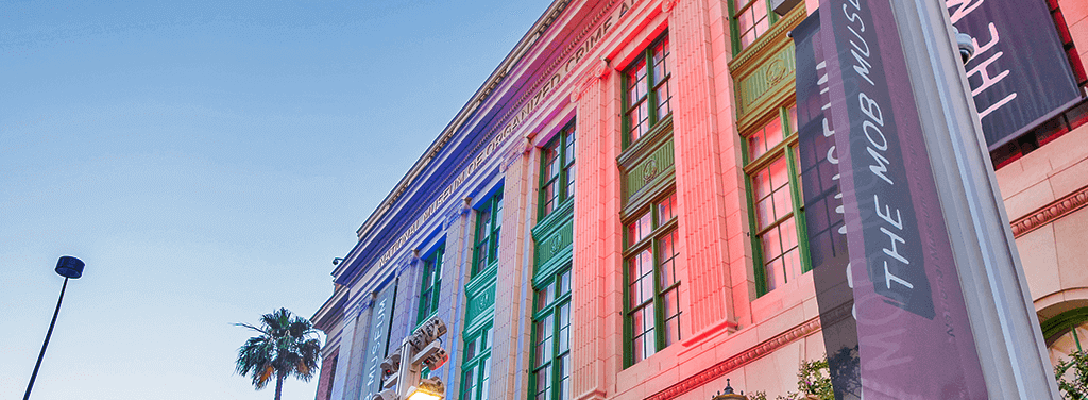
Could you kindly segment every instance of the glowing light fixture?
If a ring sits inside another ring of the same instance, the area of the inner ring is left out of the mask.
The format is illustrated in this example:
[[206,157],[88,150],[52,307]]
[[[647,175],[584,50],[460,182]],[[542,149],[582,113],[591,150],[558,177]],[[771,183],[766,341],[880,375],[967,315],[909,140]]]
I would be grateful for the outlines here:
[[444,385],[441,381],[436,378],[430,378],[419,381],[419,387],[411,387],[408,392],[409,394],[407,398],[409,400],[440,400],[444,399],[444,394],[445,390]]

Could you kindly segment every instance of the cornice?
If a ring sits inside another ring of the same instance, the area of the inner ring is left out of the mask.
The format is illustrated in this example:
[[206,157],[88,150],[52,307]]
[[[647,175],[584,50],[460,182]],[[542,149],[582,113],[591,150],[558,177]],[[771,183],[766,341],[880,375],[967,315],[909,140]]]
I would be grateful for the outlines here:
[[1019,237],[1063,217],[1088,205],[1088,186],[1084,186],[1061,198],[1043,206],[1028,214],[1010,223],[1012,231],[1015,237]]
[[810,335],[819,331],[821,327],[819,316],[806,321],[783,333],[768,339],[740,353],[734,355],[681,381],[666,388],[647,398],[647,400],[667,400],[677,398],[695,389],[703,386],[745,365],[761,358],[799,339]]

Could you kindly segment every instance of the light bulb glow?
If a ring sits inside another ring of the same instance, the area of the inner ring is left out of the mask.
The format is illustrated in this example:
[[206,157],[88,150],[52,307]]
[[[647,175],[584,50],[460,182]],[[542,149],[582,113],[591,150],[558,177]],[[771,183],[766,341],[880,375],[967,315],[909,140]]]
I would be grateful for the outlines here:
[[416,391],[409,395],[408,400],[441,400],[444,398],[442,397],[423,390],[417,389]]

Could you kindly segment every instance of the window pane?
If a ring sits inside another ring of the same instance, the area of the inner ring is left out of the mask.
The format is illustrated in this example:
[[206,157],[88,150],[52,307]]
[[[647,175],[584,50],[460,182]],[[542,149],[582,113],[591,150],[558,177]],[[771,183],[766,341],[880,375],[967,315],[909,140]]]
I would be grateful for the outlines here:
[[753,161],[757,159],[768,150],[767,149],[764,134],[764,129],[759,129],[748,138],[749,161]]
[[648,213],[629,223],[628,222],[627,233],[627,246],[631,246],[637,243],[647,235],[652,229],[650,225],[652,220],[650,214]]
[[653,82],[655,85],[661,82],[668,76],[669,68],[667,60],[669,48],[668,47],[668,38],[666,35],[659,44],[652,49],[652,58],[654,73],[653,78]]
[[671,94],[668,79],[655,89],[655,95],[657,98],[657,118],[659,120],[671,113],[671,105],[670,107]]
[[737,23],[738,31],[742,33],[747,32],[752,28],[753,24],[752,14],[751,10],[747,10],[740,14],[737,18]]
[[545,185],[542,189],[542,207],[543,215],[546,215],[553,211],[555,202],[557,196],[554,182]]
[[769,168],[762,169],[764,170],[757,171],[753,177],[753,183],[754,199],[757,200],[761,200],[767,197],[771,194],[771,185]]
[[549,367],[544,368],[537,372],[536,381],[537,399],[550,399],[551,368]]
[[557,363],[557,366],[563,369],[557,373],[560,378],[560,383],[559,400],[570,400],[570,381],[569,377],[570,371],[570,355],[568,354],[563,356]]
[[769,20],[767,17],[767,8],[765,0],[756,0],[752,6],[754,20],[758,21],[754,30],[755,34],[757,37],[766,32],[769,24]]
[[763,127],[765,138],[765,144],[767,150],[779,144],[783,140],[782,127],[782,123],[780,117],[776,117]]
[[790,133],[796,133],[799,129],[797,115],[797,108],[796,104],[790,106],[787,110],[788,125]]
[[558,285],[557,295],[560,296],[564,295],[570,292],[570,284],[571,270],[566,270],[561,272],[557,281]]
[[659,217],[658,220],[662,224],[670,220],[675,216],[676,194],[674,193],[668,197],[660,202],[657,209]]
[[566,198],[570,198],[574,197],[575,192],[576,170],[577,169],[575,164],[572,164],[567,167],[566,175],[566,179],[567,189]]
[[558,334],[558,353],[566,352],[569,348],[569,332],[570,310],[570,303],[565,303],[559,307],[559,316],[558,322],[560,327]]
[[462,398],[470,400],[474,399],[475,387],[475,379],[474,368],[470,367],[464,372],[463,377],[463,389]]
[[776,227],[770,229],[761,236],[761,244],[763,249],[764,261],[765,263],[779,256],[782,252],[781,242],[779,234],[779,229]]
[[676,242],[679,236],[678,231],[674,230],[662,237],[660,247],[659,267],[660,271],[660,286],[664,288],[677,282],[675,260],[678,254],[676,246]]

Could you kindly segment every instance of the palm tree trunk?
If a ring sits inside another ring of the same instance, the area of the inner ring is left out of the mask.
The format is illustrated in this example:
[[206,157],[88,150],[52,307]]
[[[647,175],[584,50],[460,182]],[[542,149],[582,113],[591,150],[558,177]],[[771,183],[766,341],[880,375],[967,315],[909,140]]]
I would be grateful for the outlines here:
[[281,398],[283,385],[286,375],[282,373],[277,373],[277,378],[275,394],[275,400],[280,400]]

